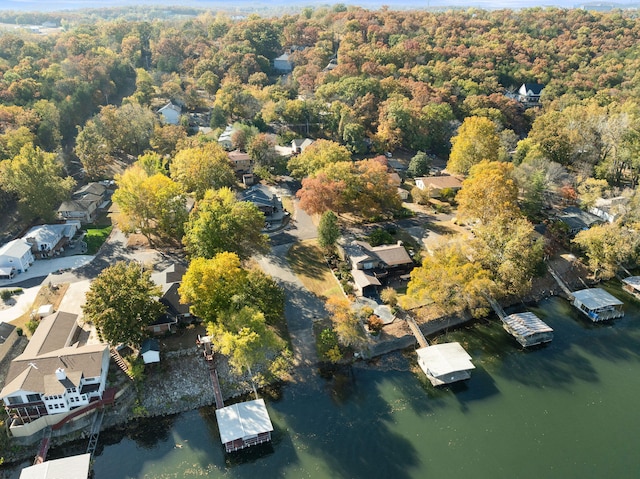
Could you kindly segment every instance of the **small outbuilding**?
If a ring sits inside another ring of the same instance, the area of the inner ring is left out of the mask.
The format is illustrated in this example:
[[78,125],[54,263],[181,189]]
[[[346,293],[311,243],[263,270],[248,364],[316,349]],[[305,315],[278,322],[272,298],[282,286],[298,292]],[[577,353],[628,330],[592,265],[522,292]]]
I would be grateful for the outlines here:
[[273,427],[263,399],[258,399],[250,401],[239,403],[216,410],[216,415],[220,432],[221,442],[224,444],[226,452],[234,452],[255,445],[271,441],[271,434]]
[[470,378],[471,372],[475,367],[471,362],[471,357],[458,342],[439,344],[421,348],[416,351],[418,355],[418,364],[425,373],[432,384],[436,386],[447,384]]
[[622,284],[622,289],[627,292],[631,294],[640,300],[640,276],[631,276],[622,280],[623,286]]
[[624,312],[622,309],[623,303],[605,290],[600,288],[588,288],[571,293],[574,295],[573,305],[593,321],[596,322],[619,318],[624,316]]
[[509,315],[503,319],[503,328],[512,335],[523,347],[527,347],[549,342],[553,339],[553,329],[531,312],[523,312]]
[[142,357],[144,364],[156,363],[160,362],[160,347],[158,339],[149,338],[144,340],[141,346],[140,352],[140,356]]
[[52,460],[24,468],[21,472],[20,479],[87,479],[89,475],[91,455],[88,453],[84,454]]

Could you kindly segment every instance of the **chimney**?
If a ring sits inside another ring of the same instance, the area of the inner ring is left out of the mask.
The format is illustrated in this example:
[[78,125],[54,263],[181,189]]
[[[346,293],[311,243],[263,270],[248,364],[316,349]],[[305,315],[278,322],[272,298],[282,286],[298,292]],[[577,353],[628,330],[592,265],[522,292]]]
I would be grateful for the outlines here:
[[55,372],[56,376],[59,381],[62,381],[66,379],[66,374],[64,369],[62,368],[58,368]]

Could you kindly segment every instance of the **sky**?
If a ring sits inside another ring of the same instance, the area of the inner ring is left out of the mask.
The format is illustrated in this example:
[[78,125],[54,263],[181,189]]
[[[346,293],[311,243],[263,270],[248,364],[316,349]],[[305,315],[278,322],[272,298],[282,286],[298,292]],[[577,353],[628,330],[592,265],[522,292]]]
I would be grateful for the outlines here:
[[[391,8],[402,8],[445,7],[449,6],[458,7],[466,7],[473,6],[487,9],[502,8],[525,8],[539,6],[556,6],[566,8],[571,8],[587,3],[612,3],[610,2],[586,2],[578,0],[515,0],[511,1],[503,0],[341,0],[270,0],[273,5],[295,5],[306,6],[323,5],[339,3],[352,4],[374,9],[382,5],[387,5]],[[0,10],[45,11],[53,11],[84,8],[111,7],[141,4],[166,5],[187,5],[205,8],[224,8],[229,6],[228,2],[219,0],[60,0],[56,1],[44,0],[0,0]],[[235,0],[234,5],[250,6],[254,4],[258,7],[264,7],[264,2],[260,0]],[[616,4],[622,7],[633,5],[638,5],[638,1],[619,0]]]

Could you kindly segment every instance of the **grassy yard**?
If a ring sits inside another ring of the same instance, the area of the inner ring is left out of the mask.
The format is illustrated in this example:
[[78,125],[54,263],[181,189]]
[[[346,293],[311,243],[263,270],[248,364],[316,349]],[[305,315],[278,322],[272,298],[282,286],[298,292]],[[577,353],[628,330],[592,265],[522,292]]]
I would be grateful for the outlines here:
[[290,265],[293,270],[305,287],[319,297],[328,298],[335,296],[343,297],[343,293],[339,284],[326,263],[320,247],[317,244],[316,240],[308,240],[302,242],[296,243],[289,251],[287,258]]
[[113,227],[111,225],[103,226],[90,226],[86,227],[87,235],[86,233],[85,239],[87,246],[87,254],[94,255],[105,241],[111,232]]

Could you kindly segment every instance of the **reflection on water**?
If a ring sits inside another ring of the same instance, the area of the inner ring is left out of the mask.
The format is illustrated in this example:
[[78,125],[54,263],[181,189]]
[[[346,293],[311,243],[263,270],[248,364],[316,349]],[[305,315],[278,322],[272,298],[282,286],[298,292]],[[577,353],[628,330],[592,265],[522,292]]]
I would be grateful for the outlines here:
[[435,390],[416,366],[413,351],[378,358],[373,364],[359,364],[333,372],[329,377],[310,376],[295,384],[285,385],[266,400],[275,429],[272,444],[231,455],[223,453],[212,407],[162,419],[141,420],[125,430],[103,432],[95,462],[95,479],[146,478],[250,478],[273,477],[298,478],[388,478],[465,477],[571,478],[600,477],[633,478],[640,477],[640,457],[636,450],[636,437],[640,424],[636,398],[640,394],[640,317],[638,305],[613,287],[612,292],[626,302],[626,317],[605,325],[594,325],[558,297],[529,308],[555,330],[554,342],[526,351],[504,331],[497,320],[480,321],[439,338],[439,342],[460,341],[473,358],[476,368],[468,381]]

